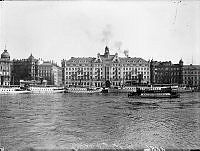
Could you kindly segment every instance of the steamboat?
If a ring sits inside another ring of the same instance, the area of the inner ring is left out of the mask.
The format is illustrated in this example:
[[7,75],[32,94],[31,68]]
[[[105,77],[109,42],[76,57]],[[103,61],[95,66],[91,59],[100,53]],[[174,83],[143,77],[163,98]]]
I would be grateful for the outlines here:
[[61,93],[65,91],[64,88],[64,87],[49,86],[38,86],[40,85],[36,86],[37,85],[34,86],[30,86],[26,89],[29,91],[31,92],[29,93]]
[[30,91],[22,88],[19,86],[3,86],[1,87],[0,88],[0,94],[17,94],[26,93],[30,93]]
[[175,91],[170,87],[163,87],[165,88],[159,87],[151,87],[149,88],[144,88],[146,89],[142,88],[144,89],[138,88],[137,87],[136,92],[132,92],[128,94],[128,97],[137,98],[179,98],[180,96],[180,94],[176,91]]
[[136,92],[136,86],[125,86],[123,87],[117,86],[109,88],[108,88],[107,92],[112,93],[125,93]]
[[44,79],[43,81],[45,82],[41,83],[40,83],[36,81],[28,81],[20,80],[20,87],[21,87],[26,90],[30,92],[31,93],[60,93],[65,91],[64,87],[60,86],[48,85],[46,85],[46,81]]
[[102,88],[96,87],[70,87],[66,88],[65,92],[68,93],[76,93],[89,94],[98,93],[102,92]]

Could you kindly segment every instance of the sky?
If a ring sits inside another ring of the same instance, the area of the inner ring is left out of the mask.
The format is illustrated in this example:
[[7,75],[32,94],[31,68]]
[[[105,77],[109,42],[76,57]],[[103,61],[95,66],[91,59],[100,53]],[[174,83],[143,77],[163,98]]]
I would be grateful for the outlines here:
[[128,51],[130,57],[140,57],[146,60],[152,59],[159,61],[171,61],[177,64],[181,58],[185,64],[200,64],[200,1],[179,1],[175,0],[157,1],[108,1],[78,1],[5,1],[1,2],[0,11],[0,54],[6,48],[10,54],[11,58],[21,59],[28,58],[32,52],[34,58],[41,58],[45,60],[53,60],[59,64],[62,59],[68,59],[72,57],[96,57],[98,52],[103,54],[106,44],[110,49],[110,53],[114,54],[117,52],[119,56],[124,57],[124,51]]

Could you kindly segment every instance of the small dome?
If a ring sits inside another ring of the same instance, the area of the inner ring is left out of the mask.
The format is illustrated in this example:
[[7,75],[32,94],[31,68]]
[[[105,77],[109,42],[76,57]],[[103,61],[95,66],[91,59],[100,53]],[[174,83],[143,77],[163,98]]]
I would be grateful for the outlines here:
[[1,54],[1,58],[4,59],[10,59],[10,56],[6,49],[5,49],[3,53]]
[[35,59],[34,58],[32,54],[32,52],[28,59],[31,60]]

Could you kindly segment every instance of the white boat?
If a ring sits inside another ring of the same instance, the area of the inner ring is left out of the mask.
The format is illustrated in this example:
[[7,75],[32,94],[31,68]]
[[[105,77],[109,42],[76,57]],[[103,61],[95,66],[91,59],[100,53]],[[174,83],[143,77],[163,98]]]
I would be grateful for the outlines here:
[[9,86],[3,86],[5,87],[0,87],[0,94],[17,94],[26,93],[30,93],[30,91],[29,90],[21,89],[20,87],[16,87],[15,85],[15,87]]
[[150,88],[144,88],[146,89],[137,88],[137,91],[135,92],[130,93],[129,92],[128,97],[139,98],[179,98],[180,96],[180,94],[179,93],[172,90],[173,89],[169,87],[167,88],[156,88],[152,87]]
[[66,91],[64,92],[69,93],[80,93],[85,94],[100,93],[102,90],[102,88],[95,88],[97,87],[92,88],[80,87],[70,87],[66,88]]
[[122,86],[121,92],[126,93],[132,92],[136,92],[136,86],[124,86],[123,88]]
[[108,92],[111,93],[123,93],[136,92],[136,86],[125,86],[123,87],[118,86],[114,87],[108,88]]
[[194,92],[194,90],[192,88],[188,87],[178,87],[177,91],[180,93]]
[[65,91],[64,88],[64,87],[49,86],[30,86],[26,89],[28,90],[32,93],[61,93]]

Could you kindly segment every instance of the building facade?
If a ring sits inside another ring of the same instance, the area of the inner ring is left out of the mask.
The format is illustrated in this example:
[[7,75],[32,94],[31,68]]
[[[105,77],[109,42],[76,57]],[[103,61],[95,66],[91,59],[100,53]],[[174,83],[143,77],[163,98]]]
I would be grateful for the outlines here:
[[54,85],[58,86],[62,85],[62,68],[55,63],[49,61],[46,61],[42,62],[40,65],[39,63],[38,70],[40,71],[38,71],[40,79],[45,80],[47,80],[47,85]]
[[80,85],[87,86],[94,85],[99,87],[102,86],[110,87],[111,86],[120,86],[128,84],[143,83],[149,84],[150,80],[150,63],[141,58],[138,58],[134,57],[135,58],[127,57],[119,57],[117,53],[113,54],[115,55],[110,55],[109,48],[105,46],[105,52],[102,56],[99,52],[96,57],[79,58],[71,57],[71,59],[67,60],[62,60],[61,65],[62,63],[63,77],[63,83],[65,86],[76,85]]
[[200,65],[194,65],[190,64],[192,65],[184,65],[183,68],[183,84],[186,86],[200,88]]
[[19,60],[13,59],[12,76],[12,80],[13,84],[18,85],[20,84],[20,80],[38,80],[38,59],[35,59],[32,54],[26,59],[21,59]]
[[12,61],[10,60],[10,56],[6,49],[5,49],[3,53],[1,54],[0,63],[0,85],[10,85],[11,77],[11,69]]
[[150,79],[151,84],[183,84],[183,62],[181,59],[178,64],[172,64],[172,62],[171,61],[165,62],[159,62],[151,60],[150,65],[150,73],[151,81]]

